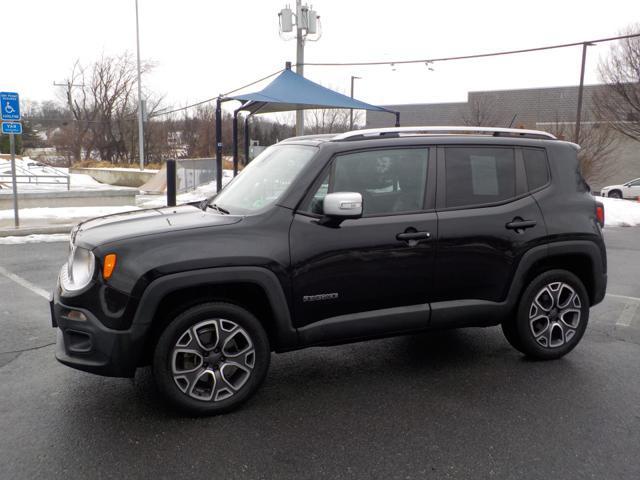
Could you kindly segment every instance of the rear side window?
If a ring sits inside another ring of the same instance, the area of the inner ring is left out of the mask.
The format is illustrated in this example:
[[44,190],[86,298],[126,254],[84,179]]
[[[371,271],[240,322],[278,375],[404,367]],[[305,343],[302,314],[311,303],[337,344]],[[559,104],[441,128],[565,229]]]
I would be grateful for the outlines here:
[[549,182],[549,173],[546,152],[541,149],[536,149],[524,148],[523,153],[524,163],[527,180],[528,188],[529,191],[535,190],[545,185]]
[[516,191],[514,150],[510,148],[468,147],[454,147],[445,149],[446,207],[459,207],[479,205],[503,201],[515,197]]

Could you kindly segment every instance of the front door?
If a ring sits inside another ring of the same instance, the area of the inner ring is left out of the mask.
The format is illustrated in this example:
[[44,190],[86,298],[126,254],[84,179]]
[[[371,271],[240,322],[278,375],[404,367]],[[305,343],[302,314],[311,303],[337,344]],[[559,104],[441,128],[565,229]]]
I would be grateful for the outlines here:
[[[316,343],[342,338],[363,337],[428,326],[429,317],[428,303],[432,289],[432,273],[437,233],[437,218],[433,209],[435,197],[432,185],[435,181],[434,166],[429,164],[429,148],[376,149],[337,155],[294,217],[290,235],[295,321],[304,343]],[[359,192],[363,197],[363,218],[344,220],[338,227],[322,225],[322,198],[329,192]],[[407,239],[405,233],[418,233],[418,239]]]

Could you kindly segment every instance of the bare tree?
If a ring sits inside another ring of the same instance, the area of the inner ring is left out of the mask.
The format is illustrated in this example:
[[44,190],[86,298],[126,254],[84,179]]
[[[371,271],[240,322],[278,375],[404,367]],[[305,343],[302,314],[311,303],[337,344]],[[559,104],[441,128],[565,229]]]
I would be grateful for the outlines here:
[[497,126],[500,120],[497,108],[493,100],[486,96],[482,95],[469,98],[468,109],[462,116],[463,124],[467,126]]
[[[63,131],[56,134],[57,142],[69,142],[67,149],[71,151],[71,157],[76,161],[96,157],[113,163],[131,162],[135,155],[137,138],[136,116],[138,102],[136,96],[136,64],[129,52],[118,56],[103,56],[89,67],[83,67],[77,60],[74,64],[71,73],[65,83],[65,102],[70,114],[71,121],[61,127]],[[147,101],[148,109],[151,105],[151,111],[158,109],[162,98]],[[148,71],[152,66],[146,62],[143,66],[143,71]]]
[[57,136],[64,141],[68,141],[68,149],[71,153],[70,159],[77,161],[81,161],[83,148],[90,133],[91,123],[95,121],[97,113],[85,82],[86,78],[85,70],[77,60],[73,65],[70,76],[65,81],[65,89],[64,94],[67,107],[72,117],[72,121],[68,127],[67,131]]
[[[580,140],[580,149],[577,154],[582,174],[588,183],[599,184],[617,172],[618,166],[613,157],[617,147],[616,133],[607,122],[584,122],[581,127]],[[557,120],[545,129],[560,139],[572,141],[575,127],[575,122],[561,122]]]
[[[334,133],[340,133],[350,130],[350,109],[320,109],[318,110],[310,110],[306,112],[305,119],[305,130],[311,134]],[[361,111],[353,111],[354,125],[360,122],[361,116]]]
[[[608,57],[600,62],[599,69],[600,78],[606,86],[598,91],[594,97],[595,109],[599,115],[607,120],[612,128],[633,139],[640,141],[640,36],[621,40],[616,44],[612,46]],[[640,32],[640,23],[636,23],[620,33],[623,35]]]

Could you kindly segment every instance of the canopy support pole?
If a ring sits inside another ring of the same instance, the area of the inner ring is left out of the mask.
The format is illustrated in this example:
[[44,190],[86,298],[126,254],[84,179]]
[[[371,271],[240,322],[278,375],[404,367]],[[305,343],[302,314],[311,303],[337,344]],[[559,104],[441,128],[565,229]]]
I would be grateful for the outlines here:
[[250,161],[249,153],[250,145],[250,141],[249,120],[252,114],[248,113],[244,120],[244,145],[245,163],[245,167]]
[[233,176],[235,177],[238,172],[238,114],[239,110],[235,110],[233,117]]
[[217,193],[221,191],[222,187],[222,115],[222,107],[221,109],[222,98],[219,96],[216,101],[215,123],[216,143],[216,181]]
[[395,114],[396,119],[395,122],[395,127],[400,127],[400,112],[394,112]]

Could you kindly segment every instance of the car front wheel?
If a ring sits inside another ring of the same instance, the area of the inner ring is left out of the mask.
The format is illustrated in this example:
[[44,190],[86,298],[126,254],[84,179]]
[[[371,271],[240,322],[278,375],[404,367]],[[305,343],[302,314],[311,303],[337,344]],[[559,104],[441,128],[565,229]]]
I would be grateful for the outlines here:
[[551,270],[539,275],[528,285],[521,298],[516,317],[507,328],[507,339],[515,348],[531,357],[544,360],[560,358],[570,352],[580,341],[585,331],[589,316],[589,297],[583,284],[573,273],[562,270]]
[[229,411],[237,407],[253,394],[265,378],[270,360],[270,350],[267,335],[259,322],[250,312],[236,305],[225,303],[204,303],[186,310],[172,321],[160,336],[154,353],[153,368],[157,386],[169,401],[182,410],[195,415],[211,415]]
[[620,191],[616,190],[609,192],[608,197],[617,199],[621,199],[622,197],[622,195]]

